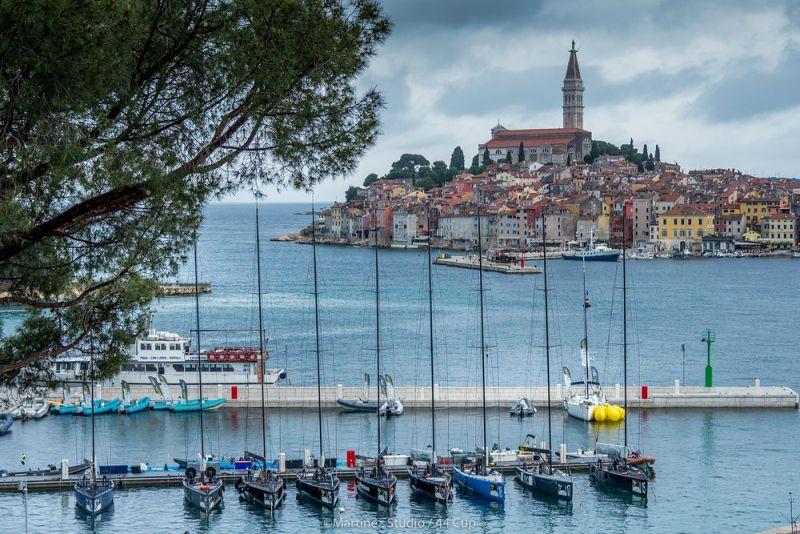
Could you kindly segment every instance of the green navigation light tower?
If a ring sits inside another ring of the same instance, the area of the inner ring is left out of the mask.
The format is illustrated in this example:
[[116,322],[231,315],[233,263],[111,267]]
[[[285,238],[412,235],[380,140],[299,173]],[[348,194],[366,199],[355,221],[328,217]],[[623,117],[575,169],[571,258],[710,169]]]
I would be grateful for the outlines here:
[[711,364],[711,346],[715,339],[714,333],[709,329],[707,329],[705,335],[701,341],[707,344],[707,364],[705,370],[705,387],[709,388],[713,387],[713,370]]

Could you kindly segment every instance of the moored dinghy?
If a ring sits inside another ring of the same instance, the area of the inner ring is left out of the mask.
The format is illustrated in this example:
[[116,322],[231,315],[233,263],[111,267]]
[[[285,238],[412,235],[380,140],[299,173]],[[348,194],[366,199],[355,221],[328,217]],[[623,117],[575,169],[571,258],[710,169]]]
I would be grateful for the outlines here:
[[151,402],[149,397],[143,397],[135,399],[131,398],[130,388],[128,383],[124,379],[121,383],[122,397],[123,397],[122,402],[118,409],[120,413],[127,414],[131,414],[150,409]]
[[151,401],[151,408],[154,410],[170,410],[174,402],[169,385],[164,375],[159,375],[158,380],[152,376],[148,376],[148,379],[153,387],[158,399],[154,401]]

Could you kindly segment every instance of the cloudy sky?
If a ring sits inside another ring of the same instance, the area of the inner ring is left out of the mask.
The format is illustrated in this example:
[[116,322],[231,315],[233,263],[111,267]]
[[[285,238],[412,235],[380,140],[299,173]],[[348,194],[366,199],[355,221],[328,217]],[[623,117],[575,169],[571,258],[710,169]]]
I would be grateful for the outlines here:
[[[800,2],[757,2],[635,1],[626,6],[618,2],[579,2],[520,0],[385,0],[385,9],[394,22],[394,31],[359,83],[362,87],[376,86],[388,102],[383,113],[382,135],[352,176],[327,181],[316,189],[318,200],[343,200],[346,186],[358,184],[372,171],[382,175],[403,152],[421,153],[430,160],[448,160],[454,146],[461,145],[469,161],[498,120],[509,129],[561,127],[561,88],[571,40],[575,38],[585,90],[584,126],[597,139],[620,144],[632,137],[636,146],[660,144],[662,159],[679,162],[684,168],[732,167],[758,175],[800,176]],[[287,191],[269,195],[272,201],[305,201],[305,194]]]

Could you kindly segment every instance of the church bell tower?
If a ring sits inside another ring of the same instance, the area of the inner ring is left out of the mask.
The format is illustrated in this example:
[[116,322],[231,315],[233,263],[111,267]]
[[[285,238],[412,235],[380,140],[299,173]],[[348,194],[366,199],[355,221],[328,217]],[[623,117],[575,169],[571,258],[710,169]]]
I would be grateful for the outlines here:
[[583,99],[584,85],[580,73],[575,46],[575,42],[573,39],[566,74],[562,85],[563,101],[562,107],[563,113],[563,128],[576,128],[583,129]]

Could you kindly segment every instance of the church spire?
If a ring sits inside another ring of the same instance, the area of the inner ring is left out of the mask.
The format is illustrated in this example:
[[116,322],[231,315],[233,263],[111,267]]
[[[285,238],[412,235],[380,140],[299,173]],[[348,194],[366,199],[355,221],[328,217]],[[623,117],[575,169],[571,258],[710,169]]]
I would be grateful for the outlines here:
[[583,96],[584,86],[581,77],[577,57],[577,51],[575,47],[575,41],[573,40],[566,72],[562,87],[563,99],[562,107],[563,115],[563,128],[578,128],[583,129]]

